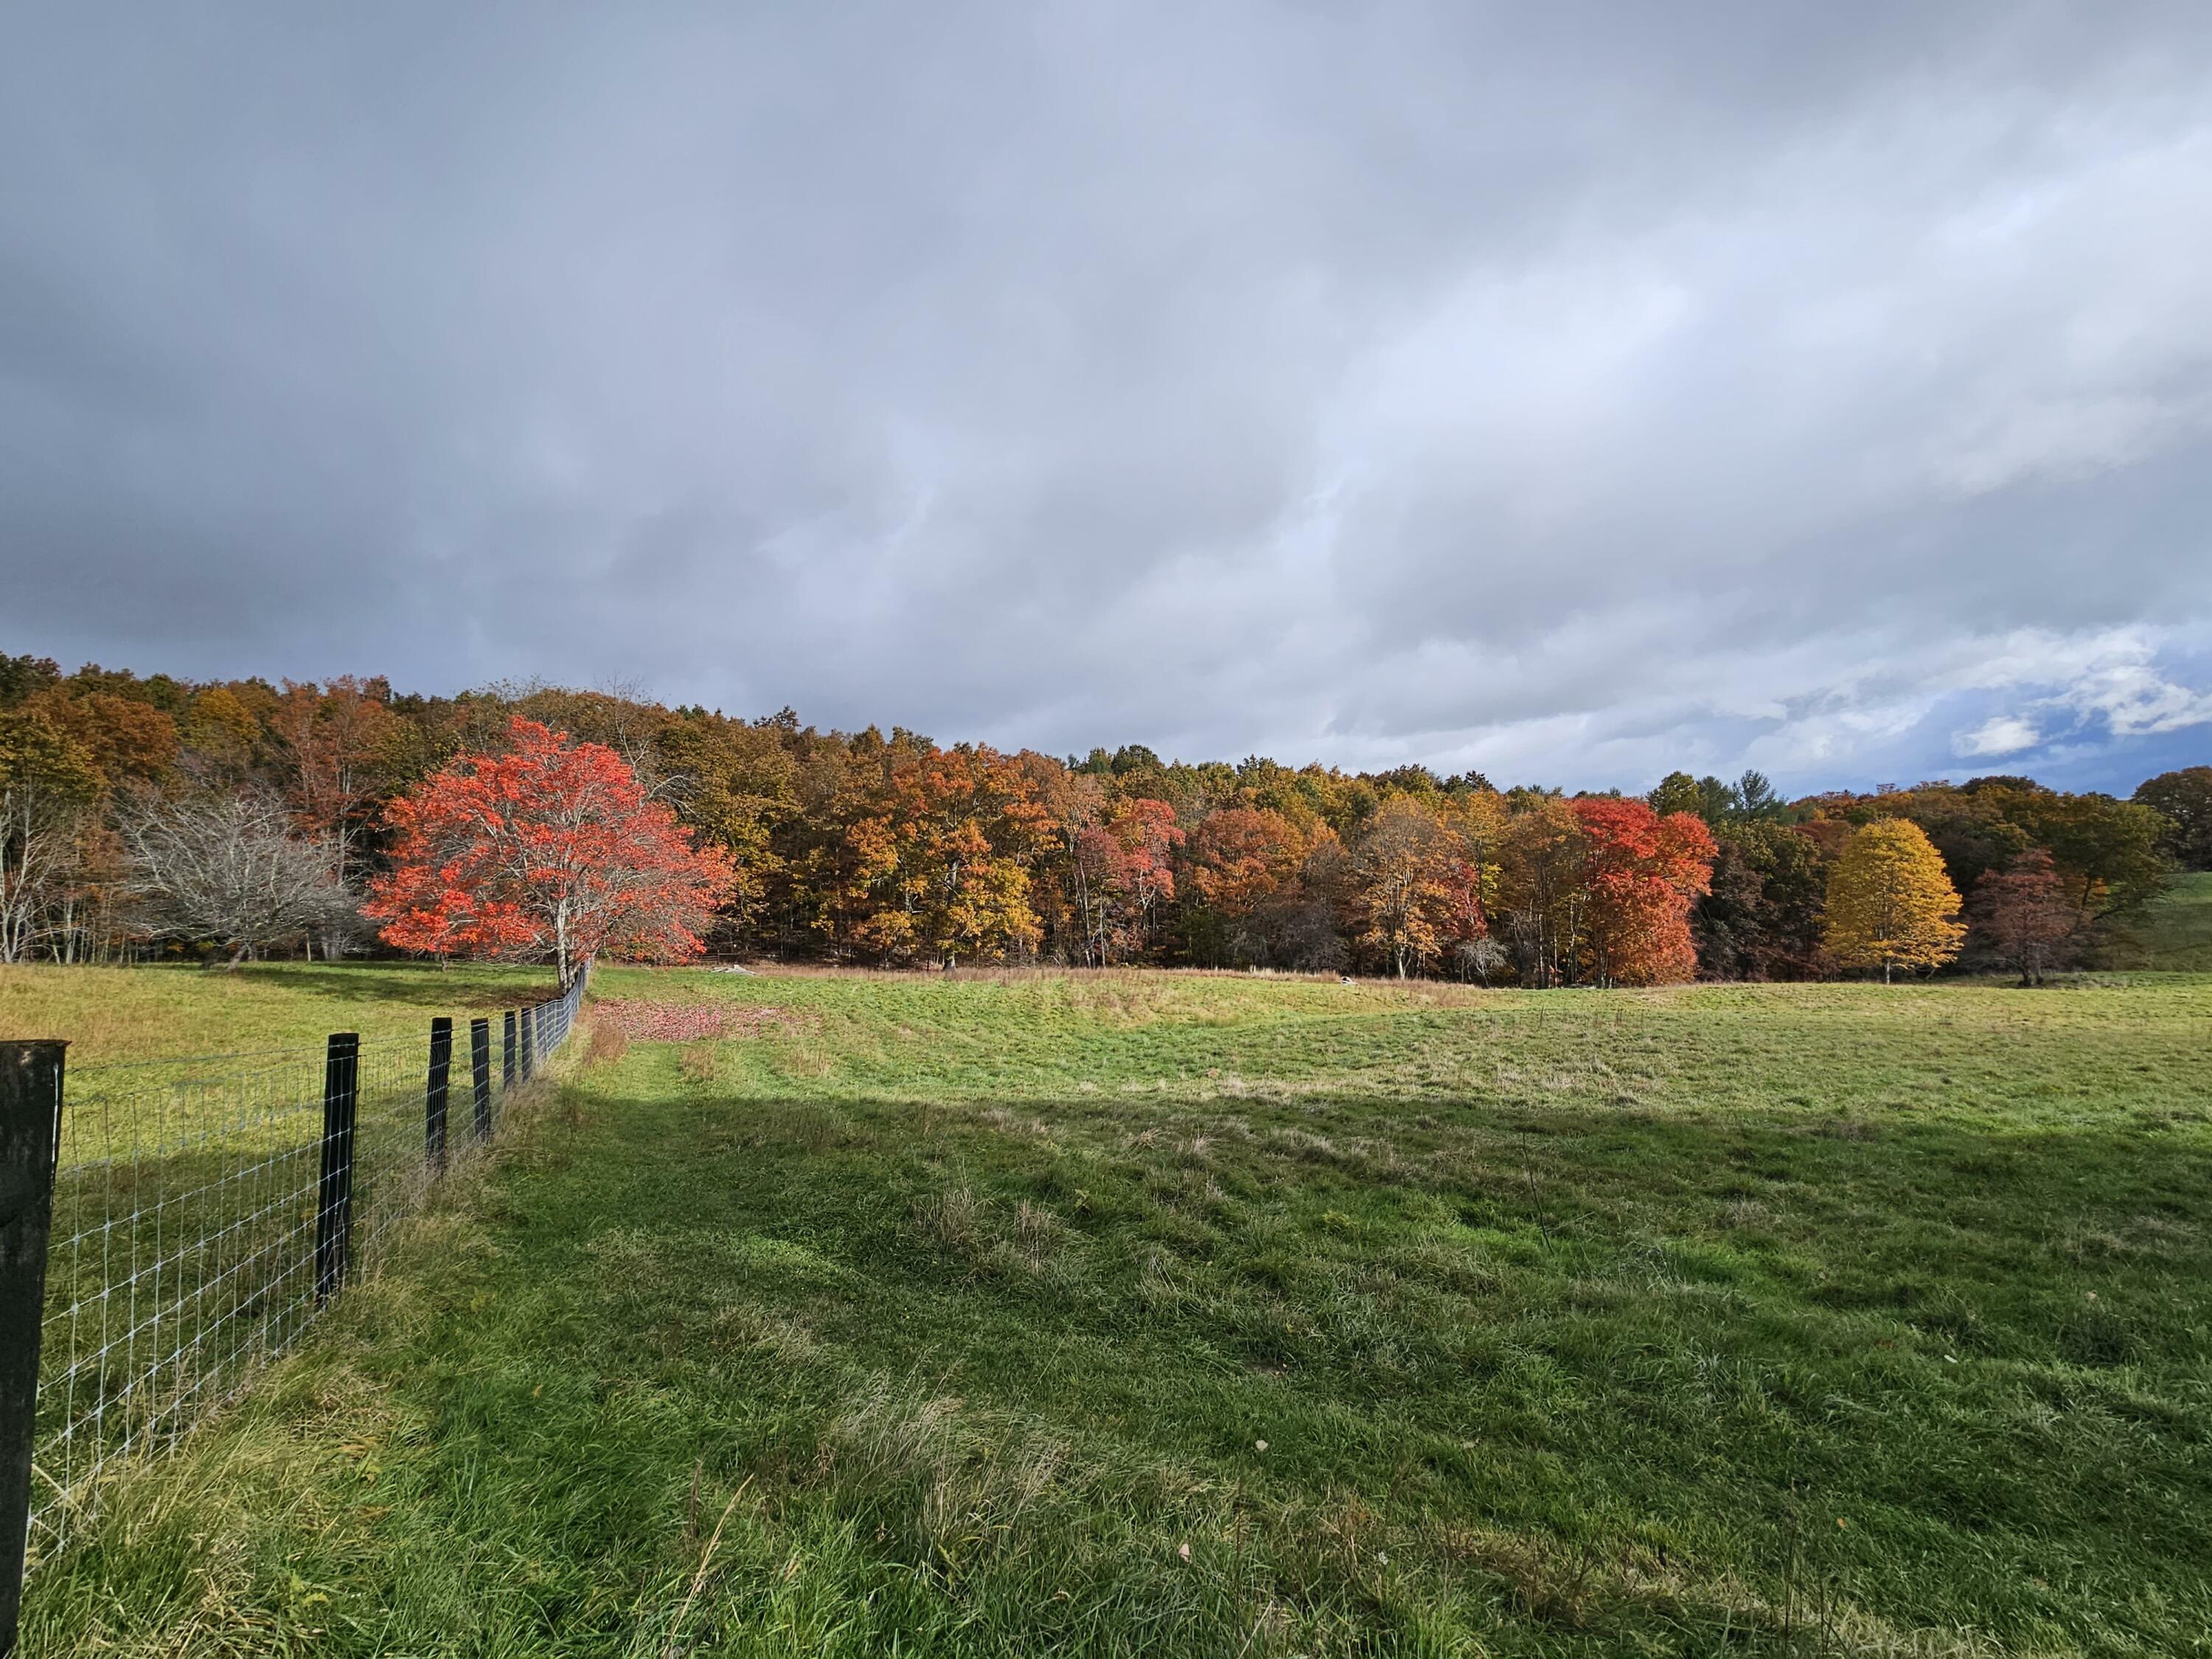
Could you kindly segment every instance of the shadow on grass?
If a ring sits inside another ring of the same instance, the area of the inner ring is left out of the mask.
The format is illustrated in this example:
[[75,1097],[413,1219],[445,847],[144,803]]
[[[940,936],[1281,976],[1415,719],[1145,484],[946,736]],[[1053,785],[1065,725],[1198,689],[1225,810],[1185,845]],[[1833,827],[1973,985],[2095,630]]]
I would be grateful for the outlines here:
[[[2174,1641],[2206,1613],[2212,1517],[2177,1497],[2212,1475],[2212,1427],[2202,1395],[2212,1295],[2212,1154],[2198,1118],[2020,1134],[1950,1122],[1738,1113],[1722,1117],[1358,1098],[1188,1102],[832,1100],[712,1090],[675,1101],[608,1091],[542,1146],[500,1246],[567,1287],[568,1320],[541,1329],[544,1364],[666,1391],[698,1437],[637,1455],[679,1485],[686,1448],[749,1444],[743,1468],[821,1523],[876,1528],[904,1571],[930,1571],[929,1481],[904,1511],[822,1449],[856,1413],[943,1411],[978,1435],[1044,1436],[1076,1465],[1113,1470],[1059,1542],[1080,1555],[1167,1479],[1250,1495],[1251,1546],[1273,1589],[1401,1636],[1480,1619],[1457,1600],[1470,1583],[1504,1596],[1506,1624],[1698,1647],[1741,1614],[1769,1634],[1817,1590],[1869,1647],[1906,1632],[1995,1630],[2001,1643],[2057,1630],[2085,1645]],[[1333,1543],[1328,1569],[1297,1566],[1316,1529],[1370,1533],[1372,1555]],[[896,1378],[903,1406],[868,1406],[853,1391]],[[811,1401],[769,1424],[751,1393]],[[1036,1608],[1024,1640],[1066,1635]],[[1389,1612],[1353,1611],[1387,1582]]]
[[243,971],[256,984],[301,992],[338,1003],[349,999],[420,1004],[427,1018],[443,1004],[471,1010],[515,1008],[557,998],[560,988],[550,974],[526,978],[513,971],[457,969],[447,973],[418,963],[368,962],[340,964],[252,964]]
[[2184,1498],[2212,1474],[2203,1384],[2212,1301],[2212,1162],[2200,1117],[2021,1133],[1914,1116],[1550,1108],[1342,1095],[1266,1099],[818,1097],[726,1089],[648,1052],[585,1074],[504,1161],[478,1207],[414,1249],[307,1357],[259,1447],[244,1492],[206,1493],[33,1586],[56,1638],[140,1620],[150,1651],[221,1571],[239,1631],[314,1631],[319,1651],[605,1651],[1387,1653],[2180,1651],[2206,1626],[2212,1518]]

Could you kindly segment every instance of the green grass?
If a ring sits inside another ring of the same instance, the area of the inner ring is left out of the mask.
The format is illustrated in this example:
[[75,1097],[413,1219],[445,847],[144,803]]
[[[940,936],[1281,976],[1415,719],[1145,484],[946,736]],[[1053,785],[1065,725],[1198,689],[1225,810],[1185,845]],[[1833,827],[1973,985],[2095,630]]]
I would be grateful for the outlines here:
[[743,1037],[604,1053],[411,1231],[386,1271],[185,1452],[117,1485],[91,1537],[33,1580],[28,1652],[208,1655],[2204,1653],[2212,1650],[2212,980],[2167,976],[2026,993],[1994,986],[1759,988],[1532,995],[1194,975],[756,976],[606,972],[594,994],[760,1009]]
[[532,967],[266,963],[228,972],[183,966],[127,968],[0,965],[0,1038],[63,1038],[69,1042],[61,1154],[64,1164],[166,1155],[188,1145],[203,1152],[293,1145],[301,1116],[319,1114],[327,1036],[340,1030],[359,1034],[359,1081],[364,1097],[419,1091],[434,1016],[456,1019],[458,1064],[465,1068],[468,1019],[488,1016],[500,1042],[499,1013],[554,994],[550,971]]
[[[528,969],[469,973],[289,966],[235,975],[178,970],[13,969],[0,981],[14,1031],[65,1032],[71,1040],[46,1277],[47,1342],[42,1358],[32,1549],[47,1554],[108,1483],[100,1460],[130,1445],[172,1438],[234,1389],[259,1359],[289,1345],[312,1309],[314,1205],[324,1115],[325,1036],[334,1027],[359,1031],[351,1184],[355,1266],[375,1261],[393,1223],[414,1210],[426,1184],[425,1094],[431,1012],[515,1006],[543,995],[543,975]],[[448,1123],[456,1156],[474,1146],[467,1031],[457,1034]],[[495,1048],[489,1106],[495,1116],[523,1103],[502,1082]],[[226,1053],[179,1055],[193,1039]]]
[[69,1039],[73,1068],[278,1048],[317,1053],[331,1030],[357,1030],[367,1042],[419,1036],[433,1015],[481,1013],[556,994],[552,972],[543,968],[462,966],[448,970],[394,963],[346,964],[262,963],[228,972],[182,965],[129,968],[0,965],[0,1037]]

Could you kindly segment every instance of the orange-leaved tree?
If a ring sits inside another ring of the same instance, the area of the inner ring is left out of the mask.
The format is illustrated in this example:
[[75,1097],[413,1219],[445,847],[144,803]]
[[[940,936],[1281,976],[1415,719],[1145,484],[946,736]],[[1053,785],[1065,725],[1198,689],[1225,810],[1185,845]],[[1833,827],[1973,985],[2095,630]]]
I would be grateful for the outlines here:
[[1098,822],[1075,832],[1071,872],[1081,908],[1083,960],[1101,964],[1142,956],[1152,943],[1159,909],[1176,895],[1174,856],[1186,838],[1170,805],[1153,799],[1116,800],[1103,809]]
[[411,733],[407,723],[387,707],[388,687],[349,676],[332,680],[326,689],[287,681],[270,723],[287,755],[287,793],[302,830],[327,842],[337,879],[343,884],[355,872],[355,850]]
[[1191,901],[1185,919],[1186,939],[1194,961],[1221,965],[1235,960],[1267,960],[1271,945],[1279,941],[1279,924],[1298,895],[1299,872],[1310,849],[1307,838],[1290,820],[1271,810],[1232,805],[1207,813],[1190,832],[1185,849],[1186,897]]
[[1389,799],[1371,819],[1356,852],[1352,866],[1353,897],[1350,913],[1360,947],[1403,979],[1411,971],[1423,969],[1481,921],[1463,898],[1473,884],[1461,846],[1432,810],[1416,799],[1401,795]]
[[1188,838],[1189,882],[1198,897],[1234,920],[1245,918],[1293,881],[1309,848],[1295,825],[1274,811],[1237,806],[1217,810],[1202,819]]
[[1139,798],[1115,801],[1107,810],[1103,828],[1120,852],[1115,907],[1121,924],[1121,933],[1127,949],[1139,953],[1149,945],[1160,908],[1176,897],[1174,858],[1186,840],[1171,805],[1158,799]]
[[635,960],[678,960],[701,952],[700,933],[735,882],[734,866],[721,848],[697,847],[665,805],[648,799],[629,766],[613,750],[518,717],[510,721],[505,752],[462,755],[389,805],[385,822],[393,836],[393,869],[374,880],[363,914],[384,924],[380,936],[402,949],[430,953],[554,958],[564,985],[574,965],[601,953]]
[[1645,985],[1687,981],[1694,977],[1698,961],[1687,921],[1692,899],[1708,891],[1717,848],[1704,822],[1686,811],[1660,816],[1643,799],[1599,797],[1577,799],[1570,804],[1585,837],[1586,929],[1594,975],[1600,984]]
[[923,955],[949,967],[963,959],[989,960],[1034,948],[1040,930],[1030,901],[1030,865],[1048,828],[1031,775],[1018,760],[986,747],[963,746],[891,761],[866,814],[847,827],[844,836],[850,872],[844,889],[848,908],[867,911],[852,930],[854,940],[894,963]]

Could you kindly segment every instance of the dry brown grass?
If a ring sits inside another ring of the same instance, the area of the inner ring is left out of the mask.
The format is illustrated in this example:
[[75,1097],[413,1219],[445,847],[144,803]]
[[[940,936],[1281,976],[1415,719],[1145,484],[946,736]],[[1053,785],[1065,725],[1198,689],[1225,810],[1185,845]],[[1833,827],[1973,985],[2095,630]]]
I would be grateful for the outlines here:
[[617,1064],[629,1054],[630,1038],[619,1024],[599,1018],[592,1023],[584,1055],[584,1064],[594,1066]]
[[972,1190],[954,1187],[917,1200],[912,1208],[915,1227],[924,1239],[941,1248],[964,1255],[975,1249],[979,1241],[982,1210]]

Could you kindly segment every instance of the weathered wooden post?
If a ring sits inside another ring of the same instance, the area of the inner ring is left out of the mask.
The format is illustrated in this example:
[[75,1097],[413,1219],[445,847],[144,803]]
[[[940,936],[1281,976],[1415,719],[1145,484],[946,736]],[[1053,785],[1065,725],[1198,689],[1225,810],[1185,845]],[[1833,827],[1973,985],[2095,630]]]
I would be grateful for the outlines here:
[[327,1041],[316,1244],[316,1299],[319,1306],[327,1303],[343,1285],[349,1249],[354,1145],[357,1106],[359,1036],[354,1033],[331,1034]]
[[453,1020],[449,1017],[435,1017],[432,1022],[425,1102],[425,1158],[434,1173],[443,1173],[447,1164],[447,1126]]
[[27,1541],[40,1363],[66,1044],[65,1041],[0,1042],[0,1659],[15,1652]]
[[475,1137],[479,1142],[489,1139],[491,1131],[491,1055],[489,1020],[486,1018],[475,1018],[471,1022],[471,1063]]

